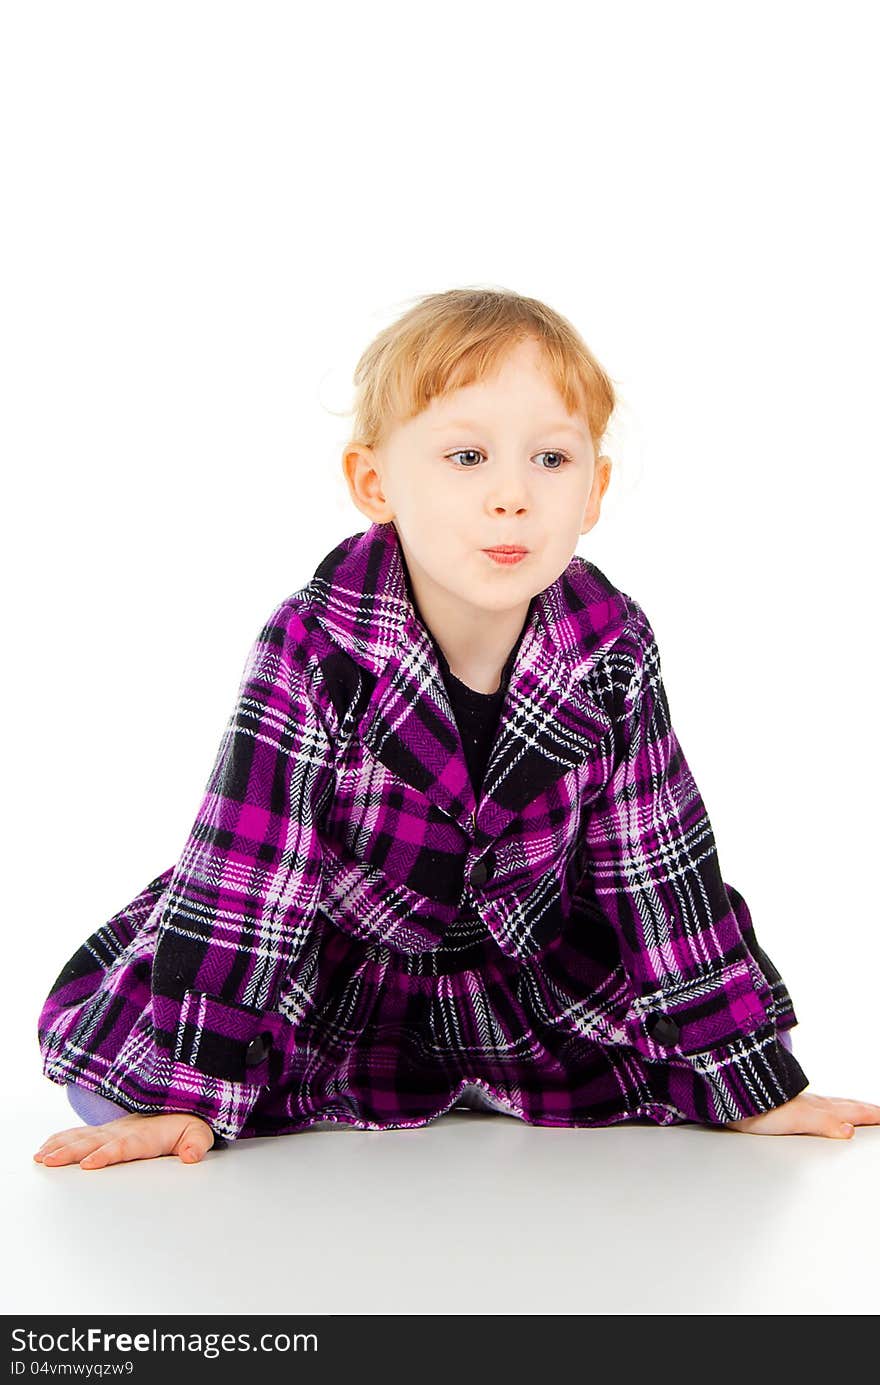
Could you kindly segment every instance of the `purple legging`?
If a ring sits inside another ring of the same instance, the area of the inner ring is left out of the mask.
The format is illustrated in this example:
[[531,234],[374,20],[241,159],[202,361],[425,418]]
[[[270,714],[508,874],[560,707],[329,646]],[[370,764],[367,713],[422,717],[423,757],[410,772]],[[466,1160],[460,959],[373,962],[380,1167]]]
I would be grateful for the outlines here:
[[[68,1099],[74,1110],[87,1125],[103,1124],[128,1113],[126,1109],[90,1089],[70,1083],[66,1087]],[[789,1051],[793,1051],[792,1041],[788,1031],[780,1031],[779,1040]]]
[[83,1122],[89,1125],[99,1125],[110,1121],[128,1113],[124,1108],[90,1089],[70,1083],[66,1086],[67,1096],[72,1107]]

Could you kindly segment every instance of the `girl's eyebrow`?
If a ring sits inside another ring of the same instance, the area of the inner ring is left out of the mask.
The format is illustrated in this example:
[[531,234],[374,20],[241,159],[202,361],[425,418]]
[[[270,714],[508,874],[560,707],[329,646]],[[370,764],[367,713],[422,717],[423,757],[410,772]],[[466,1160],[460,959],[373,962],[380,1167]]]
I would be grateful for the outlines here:
[[[566,432],[583,441],[585,437],[583,430],[567,422],[553,422],[535,431],[546,432]],[[436,432],[445,431],[453,428],[458,429],[466,429],[477,430],[482,426],[467,420],[451,420],[435,424],[432,430]]]

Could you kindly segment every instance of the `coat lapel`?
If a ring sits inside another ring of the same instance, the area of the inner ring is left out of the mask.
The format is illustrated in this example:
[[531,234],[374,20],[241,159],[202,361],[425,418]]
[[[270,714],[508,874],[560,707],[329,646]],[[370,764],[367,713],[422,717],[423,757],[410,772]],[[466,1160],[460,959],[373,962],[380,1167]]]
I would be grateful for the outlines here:
[[557,580],[533,599],[509,680],[479,799],[475,798],[460,737],[432,639],[410,599],[404,559],[394,524],[385,522],[345,540],[319,564],[309,588],[314,614],[337,646],[372,675],[369,695],[359,715],[358,733],[365,746],[395,774],[476,835],[494,839],[555,781],[591,758],[612,724],[590,695],[590,675],[604,649],[615,639],[627,619],[623,597],[592,564],[576,556]]

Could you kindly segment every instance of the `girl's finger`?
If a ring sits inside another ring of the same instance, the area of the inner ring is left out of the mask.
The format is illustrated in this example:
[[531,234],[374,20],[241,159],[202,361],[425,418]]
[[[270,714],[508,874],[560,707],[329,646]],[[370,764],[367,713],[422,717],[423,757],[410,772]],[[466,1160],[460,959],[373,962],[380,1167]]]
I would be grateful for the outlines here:
[[61,1136],[50,1137],[40,1148],[33,1157],[36,1159],[42,1159],[47,1155],[67,1146],[71,1142],[74,1137],[70,1135],[65,1137]]
[[79,1138],[72,1138],[56,1145],[42,1154],[38,1161],[47,1166],[52,1167],[78,1161],[94,1147],[96,1142],[94,1136],[87,1133]]
[[191,1137],[178,1148],[179,1156],[184,1163],[199,1162],[213,1145],[196,1137]]
[[43,1155],[50,1151],[61,1147],[72,1141],[88,1135],[92,1131],[101,1127],[85,1127],[81,1125],[57,1132],[55,1132],[45,1139],[34,1156]]
[[87,1170],[102,1167],[111,1164],[149,1157],[131,1136],[119,1136],[103,1143],[79,1161],[81,1167]]
[[814,1133],[829,1134],[844,1138],[852,1138],[855,1126],[880,1124],[880,1107],[874,1104],[847,1098],[832,1097],[810,1094],[809,1099],[802,1104],[810,1113],[814,1120],[818,1120],[820,1128]]
[[875,1106],[868,1103],[839,1099],[836,1103],[836,1114],[842,1122],[848,1122],[854,1125],[873,1125],[880,1124],[880,1107]]
[[182,1132],[175,1151],[183,1162],[191,1163],[200,1161],[208,1150],[213,1146],[214,1140],[213,1132],[200,1121],[188,1124]]
[[831,1138],[850,1139],[854,1134],[854,1124],[850,1121],[846,1120],[844,1112],[827,1107],[816,1112],[817,1128],[809,1133],[813,1133]]

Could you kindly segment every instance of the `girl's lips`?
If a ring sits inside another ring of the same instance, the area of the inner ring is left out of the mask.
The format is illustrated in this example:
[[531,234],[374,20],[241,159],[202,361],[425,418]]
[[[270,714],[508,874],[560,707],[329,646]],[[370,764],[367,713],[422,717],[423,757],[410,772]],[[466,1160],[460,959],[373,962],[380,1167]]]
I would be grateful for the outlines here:
[[489,549],[482,551],[492,560],[501,565],[512,565],[517,563],[527,556],[526,551],[519,551],[507,552]]

